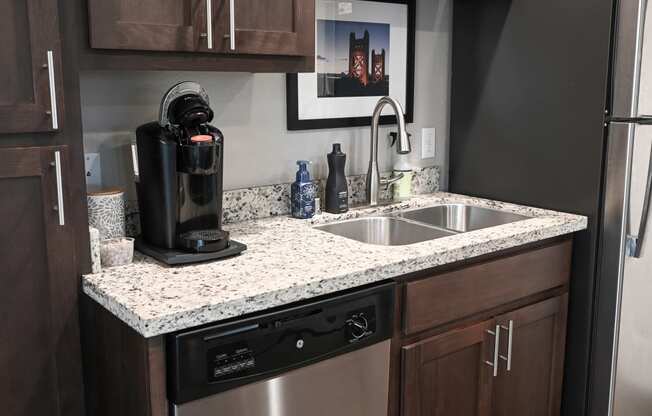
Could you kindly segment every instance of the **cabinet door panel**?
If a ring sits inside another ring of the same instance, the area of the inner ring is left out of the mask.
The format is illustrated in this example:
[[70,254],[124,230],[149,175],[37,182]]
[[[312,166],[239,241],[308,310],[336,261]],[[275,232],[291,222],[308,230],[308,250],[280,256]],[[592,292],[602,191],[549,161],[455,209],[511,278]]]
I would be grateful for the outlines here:
[[[63,107],[62,68],[60,58],[60,43],[56,0],[1,0],[0,5],[0,37],[3,41],[3,45],[0,49],[0,86],[0,133],[42,132],[55,130],[52,115],[53,110],[50,93],[52,88],[55,93],[55,98],[57,113],[62,114]],[[50,83],[48,63],[48,51],[52,51],[53,63],[53,77]],[[60,117],[56,114],[57,124],[61,124]]]
[[221,52],[244,54],[259,54],[301,56],[314,56],[315,28],[315,0],[233,0],[235,44],[235,49],[231,49],[230,35],[231,31],[231,0],[214,0],[215,5],[214,12],[215,17],[217,50]]
[[89,18],[91,47],[102,49],[122,49],[162,51],[194,51],[199,50],[202,36],[201,31],[206,29],[205,12],[206,0],[89,0]]
[[[494,384],[494,415],[499,416],[551,416],[560,414],[562,378],[566,328],[567,295],[551,299],[507,314],[497,318],[497,322],[507,328],[513,322],[511,371],[506,371],[506,362],[502,360],[499,376]],[[504,329],[501,335],[501,356],[508,357],[508,332]]]
[[[6,196],[0,200],[0,228],[5,231],[4,238],[0,239],[0,287],[0,397],[2,404],[2,414],[11,416],[27,415],[81,416],[83,412],[77,305],[77,279],[75,272],[74,244],[71,226],[60,226],[57,212],[52,209],[57,203],[56,183],[54,167],[50,165],[56,150],[62,152],[63,184],[67,183],[65,147],[50,148],[0,149],[0,195]],[[69,201],[64,197],[64,206]]]
[[487,331],[492,329],[493,321],[488,321],[470,327],[453,331],[402,348],[403,369],[402,404],[402,416],[488,416],[490,411],[491,388],[493,369],[484,361],[490,361],[493,351],[493,337]]

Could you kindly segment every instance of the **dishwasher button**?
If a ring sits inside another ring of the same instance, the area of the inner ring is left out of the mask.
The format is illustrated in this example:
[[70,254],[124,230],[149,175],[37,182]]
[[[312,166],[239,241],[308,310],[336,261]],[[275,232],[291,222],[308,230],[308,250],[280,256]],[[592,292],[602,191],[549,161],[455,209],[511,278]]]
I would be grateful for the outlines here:
[[298,339],[296,343],[296,348],[298,349],[302,349],[304,346],[304,340],[302,339]]

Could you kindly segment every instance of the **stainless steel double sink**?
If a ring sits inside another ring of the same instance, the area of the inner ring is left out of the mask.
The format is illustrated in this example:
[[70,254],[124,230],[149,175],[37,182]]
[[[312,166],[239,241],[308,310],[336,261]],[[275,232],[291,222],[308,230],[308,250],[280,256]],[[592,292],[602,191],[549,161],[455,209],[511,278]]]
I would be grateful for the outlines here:
[[529,219],[530,217],[503,211],[466,204],[446,204],[423,208],[410,210],[379,216],[365,217],[317,226],[316,229],[365,243],[389,246],[406,245],[445,237],[457,234]]

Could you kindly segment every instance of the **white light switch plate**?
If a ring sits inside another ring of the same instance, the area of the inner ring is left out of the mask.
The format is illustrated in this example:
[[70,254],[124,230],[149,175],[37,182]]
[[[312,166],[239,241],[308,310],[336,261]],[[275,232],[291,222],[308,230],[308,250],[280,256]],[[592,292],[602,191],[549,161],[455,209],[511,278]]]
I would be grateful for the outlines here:
[[101,187],[101,165],[100,160],[99,153],[85,153],[85,168],[86,182],[87,186],[97,187]]
[[436,128],[422,128],[421,153],[421,158],[426,159],[435,158],[436,138]]

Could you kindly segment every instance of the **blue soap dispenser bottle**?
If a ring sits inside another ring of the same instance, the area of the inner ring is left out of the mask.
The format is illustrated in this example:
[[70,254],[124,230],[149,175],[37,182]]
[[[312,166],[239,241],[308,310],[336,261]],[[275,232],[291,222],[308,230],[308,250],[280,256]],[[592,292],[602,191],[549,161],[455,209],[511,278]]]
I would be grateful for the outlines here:
[[296,174],[296,180],[291,186],[291,208],[292,216],[296,218],[303,219],[313,218],[315,211],[316,186],[311,182],[308,166],[311,162],[303,160],[298,160],[297,164],[299,168]]

